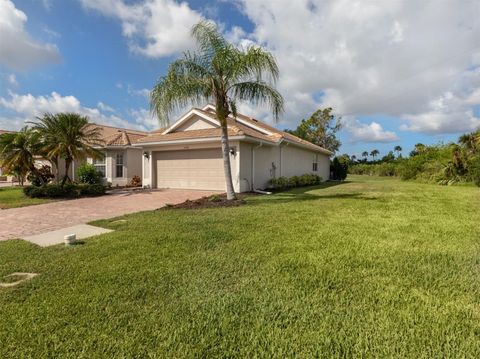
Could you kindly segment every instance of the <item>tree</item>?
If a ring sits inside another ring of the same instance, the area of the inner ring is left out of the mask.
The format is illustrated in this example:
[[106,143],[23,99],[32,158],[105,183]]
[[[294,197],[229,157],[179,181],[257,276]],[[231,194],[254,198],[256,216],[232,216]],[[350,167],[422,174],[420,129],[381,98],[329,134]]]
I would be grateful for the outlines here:
[[397,157],[400,157],[401,156],[402,148],[402,147],[398,145],[394,147],[394,151],[397,153]]
[[357,158],[356,155],[351,155],[350,159],[352,163],[356,163],[355,162]]
[[388,154],[382,157],[382,162],[390,162],[394,160],[395,158],[394,153],[393,155],[393,151],[389,151]]
[[237,116],[237,101],[249,101],[255,104],[261,103],[269,105],[276,121],[283,110],[283,98],[273,85],[278,77],[278,67],[272,54],[257,46],[251,46],[246,49],[240,49],[227,42],[219,32],[214,23],[203,21],[193,26],[191,33],[198,46],[198,51],[194,53],[184,53],[183,57],[171,63],[166,76],[160,78],[152,90],[150,100],[152,112],[156,114],[163,125],[167,125],[169,121],[169,116],[173,110],[182,108],[192,103],[207,102],[214,102],[216,110],[216,116],[221,126],[221,140],[223,160],[228,200],[235,199],[231,172],[227,123],[228,115]]
[[341,118],[332,114],[332,108],[326,108],[324,109],[320,109],[314,112],[307,120],[303,119],[299,125],[295,130],[285,130],[288,132],[310,142],[333,152],[337,152],[342,143],[336,138],[336,134],[342,127],[341,122]]
[[370,152],[370,156],[372,156],[374,161],[375,161],[376,156],[380,155],[379,154],[379,151],[376,149],[375,149]]
[[366,162],[369,155],[368,151],[364,151],[363,153],[362,151],[362,158],[363,156]]
[[[82,160],[88,157],[92,157],[97,158],[102,156],[102,153],[95,147],[104,145],[99,128],[90,124],[88,118],[79,114],[73,113],[59,113],[54,116],[52,122],[47,126],[53,126],[49,130],[52,136],[48,135],[42,139],[42,149],[46,154],[47,158],[52,158],[56,156],[65,159],[65,174],[62,180],[62,187],[67,180],[71,180],[68,174],[71,164],[75,159]],[[42,126],[46,122],[41,122],[38,126]],[[39,131],[40,135],[45,132]]]
[[35,170],[35,156],[39,149],[40,145],[39,136],[37,132],[25,127],[16,133],[5,133],[0,136],[0,162],[2,163],[2,167],[5,171],[18,177],[21,185],[23,186],[26,176]]
[[59,168],[59,160],[62,154],[61,152],[62,148],[58,141],[58,134],[60,131],[59,121],[57,116],[47,113],[40,117],[36,117],[39,122],[33,123],[33,127],[39,134],[41,139],[42,145],[41,151],[43,156],[49,160],[53,164],[55,168],[55,177],[56,181],[60,181]]

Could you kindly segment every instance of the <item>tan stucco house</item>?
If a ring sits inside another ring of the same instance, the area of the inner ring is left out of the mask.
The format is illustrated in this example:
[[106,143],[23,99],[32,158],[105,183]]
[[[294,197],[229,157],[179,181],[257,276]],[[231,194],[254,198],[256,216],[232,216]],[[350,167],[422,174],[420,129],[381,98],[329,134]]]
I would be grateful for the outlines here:
[[[140,176],[143,187],[158,188],[202,189],[225,191],[225,181],[220,139],[221,129],[216,117],[214,106],[208,105],[202,108],[193,108],[167,128],[146,132],[95,124],[89,125],[100,128],[104,145],[98,148],[106,155],[101,159],[86,159],[102,173],[106,182],[121,186],[130,184],[133,177]],[[234,188],[237,193],[267,188],[271,178],[299,176],[308,173],[320,175],[326,181],[330,173],[330,158],[332,152],[245,115],[238,114],[236,118],[228,117],[228,133],[231,147],[230,156]],[[71,168],[70,177],[75,180],[79,163],[75,162]],[[59,163],[61,174],[63,177],[64,163]]]
[[[214,106],[208,105],[203,108],[193,108],[167,128],[152,132],[133,143],[133,147],[141,148],[143,153],[142,170],[143,185],[155,188],[175,188],[225,190],[225,185],[220,138],[221,132],[220,125],[216,119]],[[235,192],[242,192],[267,188],[270,178],[283,176],[288,177],[310,173],[319,175],[326,181],[329,177],[331,152],[288,133],[281,131],[253,118],[239,114],[237,118],[229,117],[228,122],[228,132],[231,149],[231,163]]]

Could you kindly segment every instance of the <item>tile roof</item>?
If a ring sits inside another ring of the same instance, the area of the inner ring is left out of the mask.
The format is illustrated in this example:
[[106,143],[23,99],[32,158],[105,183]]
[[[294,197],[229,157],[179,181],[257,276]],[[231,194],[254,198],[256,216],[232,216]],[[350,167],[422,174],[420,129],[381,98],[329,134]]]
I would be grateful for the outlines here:
[[[228,126],[228,132],[229,136],[239,136],[243,135],[262,140],[276,144],[285,141],[303,146],[308,147],[314,150],[330,154],[331,152],[321,147],[286,132],[277,129],[267,124],[253,118],[241,114],[237,114],[237,119],[243,122],[238,121],[232,117],[227,118]],[[147,143],[199,138],[220,137],[222,131],[218,128],[210,129],[194,130],[178,132],[173,132],[163,135],[164,129],[158,130],[151,132],[145,137],[139,139],[137,143]],[[195,108],[193,109],[216,121],[216,116],[214,110],[206,110]],[[255,129],[255,127],[260,129]]]
[[87,126],[94,126],[100,129],[101,135],[103,141],[105,146],[129,146],[136,142],[143,137],[147,136],[148,132],[128,129],[127,129],[93,123]]

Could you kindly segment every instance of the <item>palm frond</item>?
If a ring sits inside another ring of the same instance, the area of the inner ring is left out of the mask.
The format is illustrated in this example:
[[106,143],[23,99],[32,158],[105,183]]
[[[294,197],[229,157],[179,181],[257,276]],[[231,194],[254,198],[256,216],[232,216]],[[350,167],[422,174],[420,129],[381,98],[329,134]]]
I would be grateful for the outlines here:
[[274,88],[267,83],[262,81],[248,81],[235,84],[231,87],[231,97],[232,97],[240,101],[249,101],[258,104],[269,106],[274,116],[274,119],[277,120],[279,116],[283,111],[284,101],[280,93]]

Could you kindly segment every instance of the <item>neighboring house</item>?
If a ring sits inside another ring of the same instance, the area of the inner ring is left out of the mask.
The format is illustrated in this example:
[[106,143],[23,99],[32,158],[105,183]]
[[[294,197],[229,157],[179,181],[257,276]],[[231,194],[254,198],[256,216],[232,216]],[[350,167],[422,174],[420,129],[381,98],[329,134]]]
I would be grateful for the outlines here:
[[[131,145],[141,138],[146,136],[148,132],[120,128],[92,123],[90,126],[94,126],[99,128],[101,133],[101,138],[104,143],[104,146],[98,148],[105,154],[104,158],[100,159],[87,158],[87,162],[92,163],[103,175],[106,182],[110,182],[114,186],[118,185],[123,186],[129,184],[134,176],[142,177],[142,149]],[[81,162],[79,161],[74,161],[71,166],[69,172],[69,177],[73,180],[77,179],[77,170]],[[40,167],[46,165],[51,167],[54,174],[55,172],[54,165],[47,160],[39,158],[35,162],[35,167]],[[62,158],[59,162],[59,174],[62,178],[65,173],[65,162]],[[9,176],[5,179],[11,181],[13,177]],[[4,131],[0,130],[0,134],[13,131]],[[0,176],[2,176],[1,169],[0,170]]]
[[[142,185],[154,188],[175,188],[225,190],[225,183],[220,138],[221,130],[215,114],[215,107],[210,104],[201,109],[195,107],[166,129],[154,131],[143,137],[138,138],[133,147],[141,148],[143,152],[142,171]],[[283,176],[288,177],[309,173],[316,174],[327,180],[330,173],[330,157],[333,153],[295,136],[276,129],[253,118],[238,114],[237,118],[229,117],[228,122],[228,132],[231,150],[231,164],[234,188],[236,192],[241,192],[266,188],[270,179]]]
[[140,139],[147,136],[148,132],[127,129],[95,124],[90,125],[100,128],[104,145],[100,148],[105,155],[103,159],[96,159],[88,158],[87,161],[95,166],[98,171],[102,173],[106,181],[112,183],[113,186],[124,186],[130,183],[135,176],[142,177],[142,148],[131,146]]

